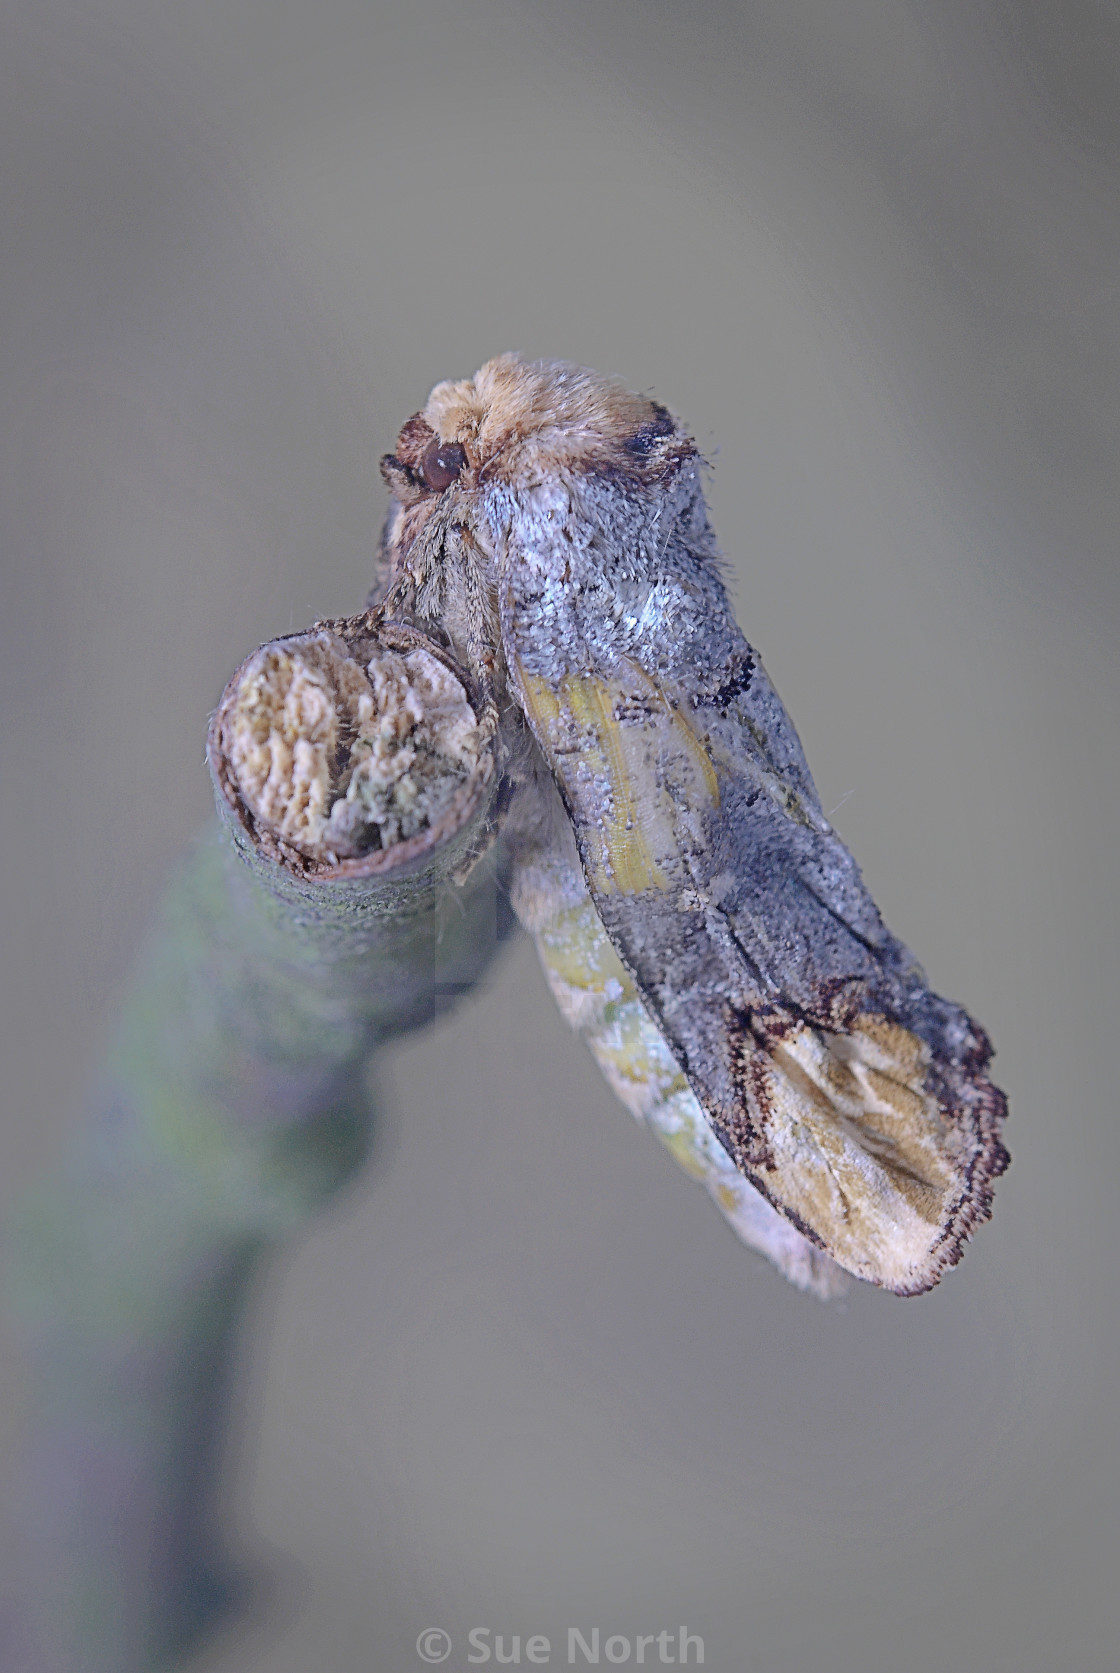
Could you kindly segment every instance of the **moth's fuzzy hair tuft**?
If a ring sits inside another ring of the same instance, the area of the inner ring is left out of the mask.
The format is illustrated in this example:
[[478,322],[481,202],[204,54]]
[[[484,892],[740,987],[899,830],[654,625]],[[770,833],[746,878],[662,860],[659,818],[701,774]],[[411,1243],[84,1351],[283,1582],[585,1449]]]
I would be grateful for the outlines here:
[[684,440],[661,405],[631,392],[615,380],[566,361],[528,361],[514,353],[505,353],[485,363],[471,378],[435,385],[421,416],[442,441],[461,443],[476,470],[488,478],[513,480],[529,471],[549,474],[568,469],[611,466],[628,467],[636,474],[642,460],[658,441],[679,448]]

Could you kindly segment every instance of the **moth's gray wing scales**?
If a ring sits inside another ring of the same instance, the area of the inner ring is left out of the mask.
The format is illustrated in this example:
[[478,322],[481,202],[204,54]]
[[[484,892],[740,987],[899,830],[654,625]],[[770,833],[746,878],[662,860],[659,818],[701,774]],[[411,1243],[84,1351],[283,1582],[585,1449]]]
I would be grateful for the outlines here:
[[904,1294],[930,1288],[989,1209],[992,1181],[1007,1163],[997,1132],[1005,1101],[984,1074],[991,1048],[964,1011],[931,993],[911,954],[887,931],[851,857],[823,815],[796,733],[753,650],[734,623],[718,573],[694,465],[686,465],[662,491],[652,518],[649,501],[610,481],[586,480],[567,499],[529,494],[507,520],[499,599],[503,645],[514,691],[566,803],[593,900],[608,934],[671,1045],[721,1142],[745,1176],[803,1232],[851,1272]]

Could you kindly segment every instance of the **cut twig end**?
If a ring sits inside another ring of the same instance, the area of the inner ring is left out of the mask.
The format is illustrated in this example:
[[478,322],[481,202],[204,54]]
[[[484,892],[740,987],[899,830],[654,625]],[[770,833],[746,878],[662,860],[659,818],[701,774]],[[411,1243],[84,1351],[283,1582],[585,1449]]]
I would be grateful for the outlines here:
[[217,791],[252,848],[297,876],[342,879],[381,875],[426,859],[476,817],[495,779],[495,749],[462,673],[444,649],[419,632],[360,617],[269,642],[247,659],[228,684],[210,726],[207,754]]

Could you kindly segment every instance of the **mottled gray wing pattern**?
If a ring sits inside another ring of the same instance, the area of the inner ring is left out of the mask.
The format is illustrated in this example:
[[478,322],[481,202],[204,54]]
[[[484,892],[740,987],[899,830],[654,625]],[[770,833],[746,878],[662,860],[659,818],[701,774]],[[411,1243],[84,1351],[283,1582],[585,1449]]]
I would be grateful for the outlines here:
[[[517,527],[540,532],[504,555],[499,598],[503,644],[513,689],[564,798],[594,904],[615,947],[677,1057],[722,1144],[751,1182],[801,1230],[851,1272],[906,1294],[928,1288],[957,1257],[971,1226],[988,1213],[991,1182],[1007,1163],[996,1133],[1004,1101],[984,1073],[991,1049],[964,1011],[932,994],[911,955],[886,929],[851,857],[824,817],[797,736],[757,656],[733,621],[716,567],[684,515],[657,541],[627,531],[627,496],[597,486],[571,524],[520,517]],[[580,563],[588,523],[602,529],[602,550]]]

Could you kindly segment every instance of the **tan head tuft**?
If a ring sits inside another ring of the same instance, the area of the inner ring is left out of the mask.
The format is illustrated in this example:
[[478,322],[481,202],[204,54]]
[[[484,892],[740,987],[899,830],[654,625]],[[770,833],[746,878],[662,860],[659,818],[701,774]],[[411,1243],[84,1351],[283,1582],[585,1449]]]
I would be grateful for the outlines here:
[[636,466],[653,442],[675,434],[675,426],[664,409],[645,397],[628,392],[619,382],[565,361],[527,361],[513,352],[488,360],[472,378],[438,384],[431,393],[421,417],[444,442],[462,443],[473,466],[488,475],[514,476],[534,467],[542,471],[617,463]]

